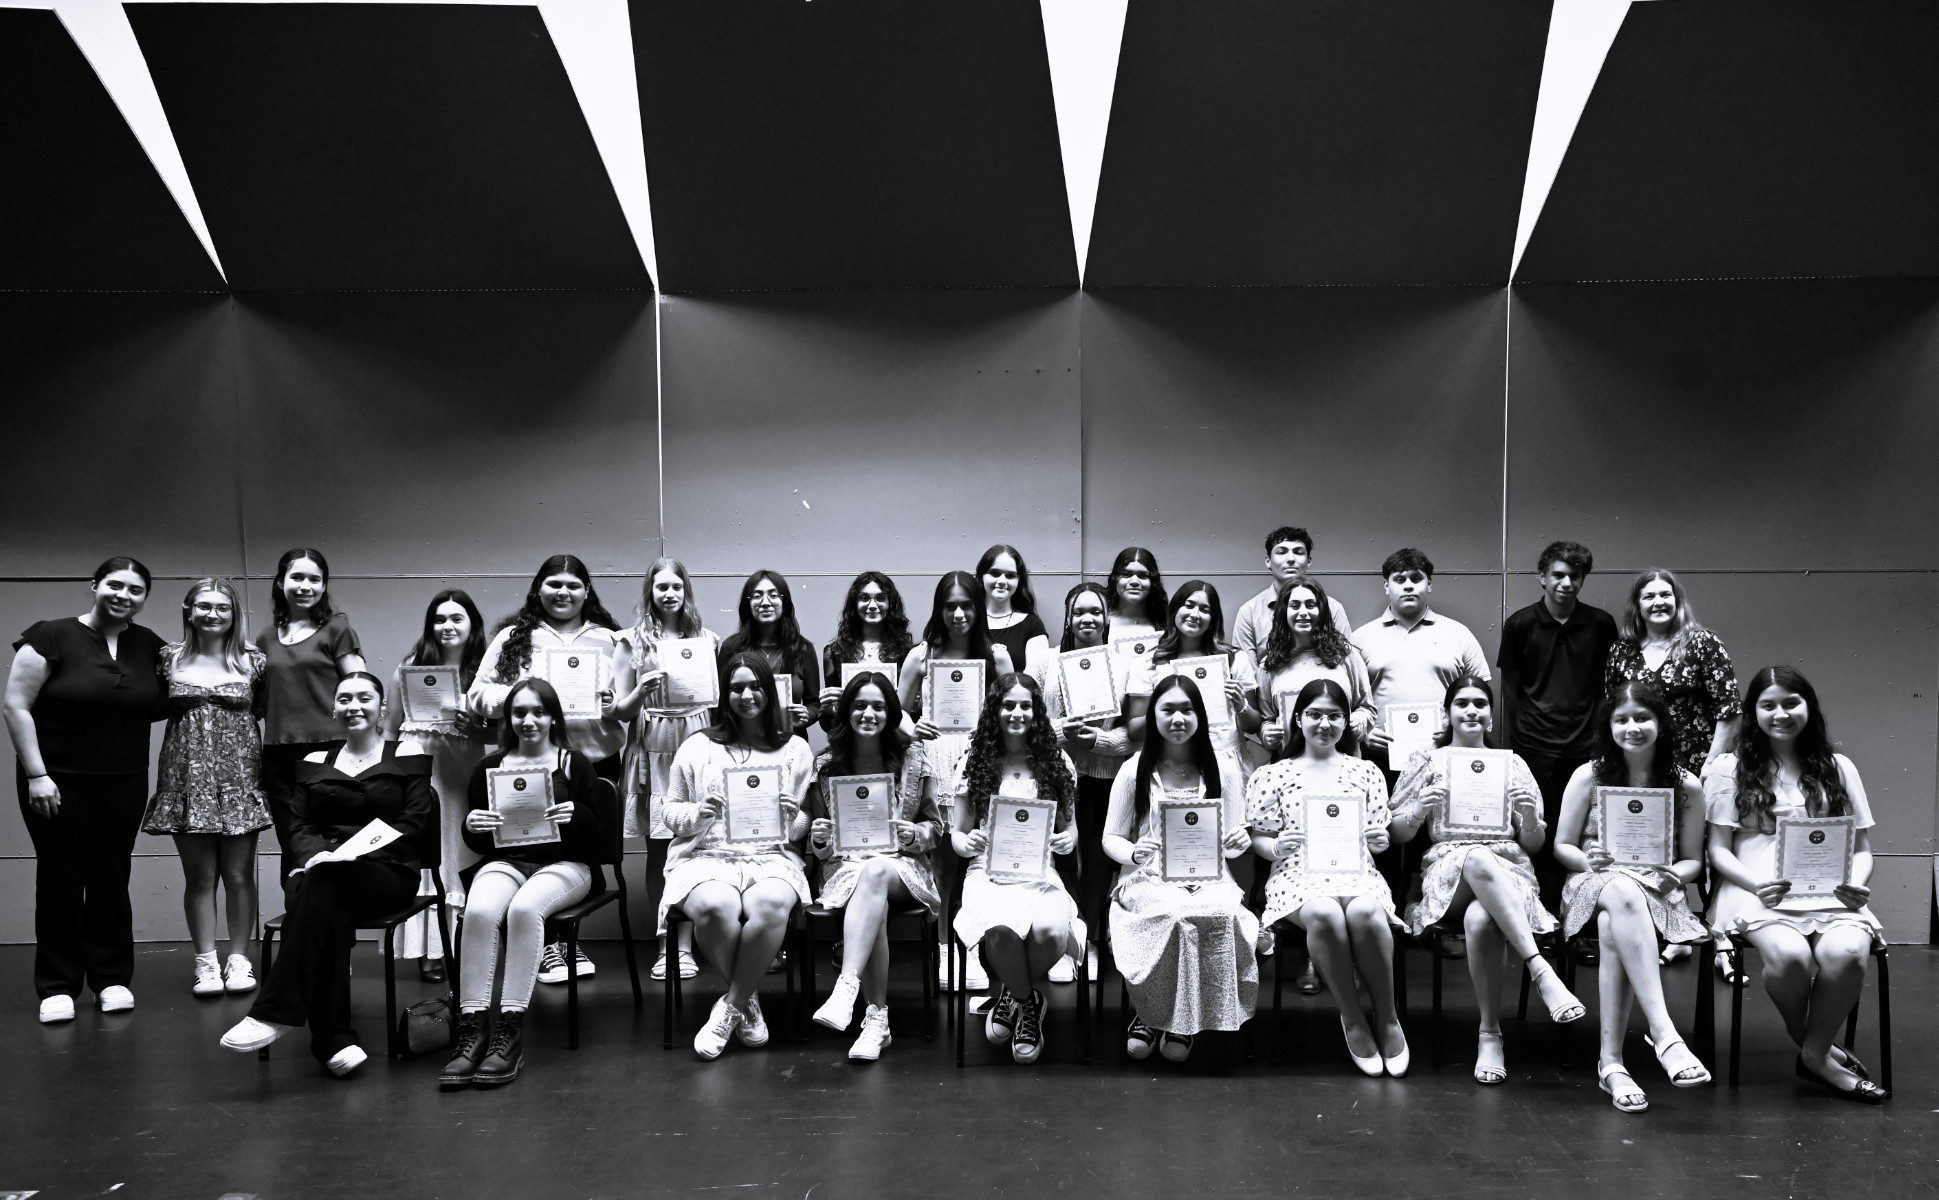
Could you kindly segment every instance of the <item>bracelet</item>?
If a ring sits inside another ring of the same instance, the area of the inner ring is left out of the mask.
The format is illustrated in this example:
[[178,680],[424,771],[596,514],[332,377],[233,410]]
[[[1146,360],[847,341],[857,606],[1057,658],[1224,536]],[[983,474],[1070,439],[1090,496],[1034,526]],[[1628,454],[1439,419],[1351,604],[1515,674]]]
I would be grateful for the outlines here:
[[30,781],[39,779],[50,778],[49,772],[42,772],[38,774],[27,774],[26,778]]

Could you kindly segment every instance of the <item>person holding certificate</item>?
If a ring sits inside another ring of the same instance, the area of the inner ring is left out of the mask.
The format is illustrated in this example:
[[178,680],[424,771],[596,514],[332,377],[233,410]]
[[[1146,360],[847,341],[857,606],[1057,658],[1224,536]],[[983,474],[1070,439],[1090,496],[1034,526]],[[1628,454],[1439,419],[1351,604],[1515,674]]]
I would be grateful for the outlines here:
[[[602,834],[592,796],[596,776],[588,759],[567,745],[565,719],[556,691],[545,680],[520,680],[507,695],[500,730],[500,749],[478,762],[468,783],[462,840],[483,862],[475,875],[463,919],[465,955],[461,963],[456,1051],[439,1076],[441,1087],[496,1086],[514,1081],[523,1067],[521,1028],[541,966],[546,919],[553,913],[606,887],[598,864]],[[502,959],[505,974],[493,1016],[493,985]]]
[[1046,627],[1035,611],[1035,599],[1028,568],[1020,552],[1013,546],[998,544],[987,549],[979,560],[974,575],[982,586],[985,600],[985,619],[992,645],[1006,649],[1016,670],[1028,672],[1041,681],[1048,677],[1050,652]]
[[694,924],[696,947],[716,965],[729,984],[693,1043],[703,1059],[716,1059],[732,1037],[749,1047],[764,1046],[770,1038],[756,990],[785,937],[793,907],[813,902],[797,848],[810,824],[802,805],[814,777],[813,756],[806,742],[791,732],[788,715],[780,709],[772,671],[763,655],[745,651],[725,658],[720,671],[720,702],[709,727],[687,739],[675,756],[665,814],[673,838],[657,919],[663,937],[668,909],[678,904]]
[[1256,692],[1262,717],[1261,738],[1276,756],[1283,756],[1294,735],[1291,701],[1315,678],[1333,680],[1348,698],[1348,728],[1338,742],[1340,750],[1357,755],[1360,740],[1374,724],[1374,711],[1365,659],[1333,622],[1330,602],[1322,585],[1306,579],[1287,588],[1274,604],[1272,629],[1255,674]]
[[[279,951],[247,1016],[223,1035],[220,1045],[235,1052],[257,1052],[307,1022],[312,1055],[334,1076],[348,1076],[368,1059],[349,1021],[349,973],[355,923],[405,908],[418,891],[420,876],[419,838],[438,813],[430,782],[432,762],[414,740],[385,741],[381,732],[384,686],[374,675],[360,671],[345,675],[335,686],[332,714],[344,740],[328,750],[311,752],[298,766],[289,845],[297,861]],[[385,834],[372,849],[339,855],[338,851],[375,826]]]
[[1245,823],[1244,788],[1236,761],[1214,749],[1202,695],[1192,677],[1175,674],[1156,683],[1141,752],[1116,775],[1103,839],[1105,852],[1126,868],[1110,906],[1110,944],[1134,1005],[1126,1032],[1126,1052],[1136,1060],[1148,1057],[1155,1045],[1167,1061],[1184,1062],[1200,1030],[1238,1030],[1254,1011],[1257,997],[1257,918],[1243,906],[1244,894],[1227,869],[1227,860],[1245,855],[1251,846]]
[[1164,632],[1167,615],[1168,597],[1157,560],[1151,551],[1142,547],[1125,547],[1116,556],[1107,576],[1106,587],[1110,600],[1109,610],[1114,638],[1132,634],[1148,634],[1155,638]]
[[1868,832],[1874,821],[1862,782],[1852,761],[1832,749],[1822,708],[1811,684],[1792,667],[1773,666],[1757,672],[1746,689],[1736,751],[1717,758],[1705,777],[1711,862],[1719,883],[1709,919],[1718,933],[1741,932],[1760,954],[1766,988],[1800,1049],[1796,1072],[1847,1100],[1877,1104],[1888,1097],[1851,1053],[1836,1044],[1836,1033],[1860,998],[1872,942],[1882,927],[1867,906],[1873,861]]
[[[1241,733],[1257,733],[1263,718],[1249,700],[1257,666],[1248,654],[1225,643],[1225,621],[1216,587],[1202,580],[1187,580],[1168,601],[1165,623],[1147,669],[1137,674],[1127,686],[1127,722],[1132,742],[1142,744],[1145,717],[1154,683],[1166,677],[1189,670],[1205,702],[1214,748],[1237,763],[1241,763]],[[1213,687],[1220,665],[1198,661],[1205,659],[1223,660],[1223,686]]]
[[935,807],[900,787],[907,743],[900,731],[902,712],[894,689],[882,673],[856,675],[840,693],[836,708],[843,721],[830,735],[828,752],[818,761],[809,846],[825,866],[820,898],[823,909],[844,909],[841,970],[827,1000],[814,1015],[815,1021],[838,1031],[849,1027],[858,994],[866,996],[867,1006],[859,1036],[849,1052],[850,1059],[874,1061],[889,1043],[887,917],[891,904],[917,902],[938,914],[942,903],[930,870],[929,857],[941,835],[941,818]]
[[1031,675],[1006,672],[997,679],[950,789],[953,802],[952,849],[969,861],[953,926],[964,945],[979,946],[1000,990],[986,1012],[986,1038],[993,1044],[1009,1044],[1014,1062],[1033,1064],[1042,1051],[1045,996],[1035,985],[1061,957],[1084,952],[1085,926],[1051,861],[1052,855],[1069,853],[1076,847],[1075,810],[1077,788],[1074,768],[1057,743],[1039,685]]
[[1493,693],[1487,679],[1458,675],[1446,689],[1441,729],[1432,752],[1416,755],[1394,789],[1390,830],[1396,841],[1408,842],[1425,821],[1432,845],[1421,858],[1421,899],[1407,910],[1409,932],[1420,937],[1431,925],[1459,923],[1472,950],[1467,961],[1480,1015],[1478,1046],[1473,1075],[1480,1084],[1499,1084],[1507,1079],[1499,1015],[1504,943],[1525,963],[1554,1022],[1580,1020],[1586,1010],[1537,949],[1535,935],[1555,929],[1557,919],[1542,906],[1530,855],[1542,847],[1546,833],[1539,790],[1525,763],[1512,751],[1496,748]]
[[761,655],[777,678],[788,678],[790,693],[786,711],[793,733],[804,735],[818,713],[822,678],[814,645],[801,635],[790,588],[784,576],[771,570],[759,570],[745,579],[739,603],[739,629],[721,641],[720,654],[723,659],[745,651]]
[[[1632,1002],[1641,1007],[1650,1027],[1649,1044],[1675,1087],[1694,1087],[1708,1082],[1711,1074],[1678,1035],[1663,998],[1658,942],[1700,943],[1710,935],[1690,910],[1686,891],[1702,871],[1702,790],[1696,779],[1677,767],[1667,704],[1650,684],[1633,681],[1617,685],[1604,700],[1597,728],[1597,755],[1575,770],[1564,789],[1554,843],[1555,861],[1568,871],[1562,892],[1564,934],[1572,938],[1593,921],[1602,945],[1599,985],[1601,1048],[1599,1085],[1620,1112],[1645,1112],[1649,1100],[1623,1066],[1622,1049]],[[1642,792],[1622,799],[1621,813],[1605,813],[1610,790]],[[1653,818],[1651,804],[1662,805]]]
[[[821,670],[823,685],[817,702],[823,731],[831,736],[843,725],[838,702],[850,676],[871,665],[879,665],[893,685],[901,665],[914,644],[902,597],[892,580],[882,572],[870,570],[859,573],[850,585],[839,617],[836,637],[823,648]],[[913,721],[902,731],[905,736],[913,732]]]
[[[1265,926],[1289,919],[1305,931],[1310,952],[1338,1005],[1350,1055],[1363,1074],[1403,1076],[1411,1057],[1395,1005],[1392,966],[1392,926],[1399,923],[1389,886],[1374,868],[1371,855],[1387,848],[1389,813],[1385,778],[1376,766],[1339,749],[1351,730],[1349,695],[1335,679],[1322,677],[1310,680],[1289,702],[1291,726],[1285,757],[1254,772],[1247,786],[1247,819],[1255,852],[1274,863],[1266,888]],[[1374,1007],[1371,1022],[1360,1004],[1354,982],[1357,972]]]

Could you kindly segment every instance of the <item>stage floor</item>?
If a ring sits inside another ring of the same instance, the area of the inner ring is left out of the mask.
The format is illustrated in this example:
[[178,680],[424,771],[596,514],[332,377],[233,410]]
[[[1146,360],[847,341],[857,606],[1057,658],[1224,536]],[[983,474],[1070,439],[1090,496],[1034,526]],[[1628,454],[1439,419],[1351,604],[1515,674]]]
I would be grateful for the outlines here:
[[[392,1062],[383,1058],[381,961],[369,943],[358,949],[353,991],[370,1064],[349,1081],[327,1077],[294,1034],[266,1062],[218,1049],[216,1038],[247,1010],[248,998],[198,1001],[189,995],[190,950],[179,943],[139,947],[135,1013],[104,1017],[85,996],[78,1020],[53,1027],[35,1023],[28,947],[0,947],[6,1084],[0,1092],[0,1191],[36,1189],[44,1200],[86,1196],[198,1198],[780,1196],[818,1200],[916,1195],[1273,1196],[1857,1197],[1930,1195],[1939,1181],[1939,1087],[1931,1075],[1939,994],[1939,953],[1924,945],[1892,948],[1896,1094],[1882,1109],[1846,1104],[1793,1077],[1791,1048],[1761,987],[1747,993],[1742,1086],[1688,1089],[1672,1089],[1636,1034],[1626,1057],[1654,1107],[1641,1117],[1616,1113],[1595,1086],[1592,970],[1577,978],[1592,1015],[1573,1028],[1570,1069],[1557,1066],[1557,1030],[1542,1016],[1508,1030],[1509,1083],[1488,1089],[1472,1083],[1473,1007],[1464,969],[1449,975],[1443,1065],[1428,1063],[1428,961],[1418,950],[1411,959],[1413,1073],[1403,1081],[1365,1079],[1353,1071],[1326,998],[1286,997],[1306,1015],[1289,1025],[1288,1061],[1274,1068],[1263,1029],[1250,1061],[1238,1036],[1203,1038],[1189,1063],[1118,1063],[1116,984],[1093,1068],[1077,1064],[1072,987],[1056,988],[1043,1062],[1019,1068],[971,1029],[967,1069],[958,1071],[943,1016],[928,1044],[913,966],[895,972],[894,1043],[877,1064],[848,1063],[851,1036],[815,1027],[805,1047],[779,1040],[785,1009],[778,975],[763,998],[777,1040],[758,1052],[735,1045],[713,1064],[691,1054],[691,1033],[719,988],[709,974],[694,982],[676,1050],[662,1051],[658,985],[635,1011],[618,943],[590,945],[601,974],[584,985],[581,1050],[566,1049],[563,987],[543,987],[528,1025],[525,1075],[506,1089],[440,1093],[434,1079],[443,1056]],[[1858,1050],[1877,1072],[1876,999],[1868,980]],[[1694,973],[1687,964],[1668,973],[1679,1024],[1690,1014]],[[1728,1048],[1729,991],[1717,987],[1719,1052]],[[432,995],[409,964],[402,1002]]]

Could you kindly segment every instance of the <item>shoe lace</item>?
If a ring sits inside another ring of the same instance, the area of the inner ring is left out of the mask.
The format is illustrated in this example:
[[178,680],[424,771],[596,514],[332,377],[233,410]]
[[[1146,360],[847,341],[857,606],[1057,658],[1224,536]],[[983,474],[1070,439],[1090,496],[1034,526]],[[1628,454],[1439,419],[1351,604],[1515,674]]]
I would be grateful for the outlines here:
[[483,1014],[461,1014],[460,1019],[457,1053],[467,1057],[471,1056],[483,1040],[485,1025]]
[[564,963],[563,955],[556,945],[548,945],[542,956],[542,968],[547,969],[563,967]]
[[722,1004],[710,1030],[723,1037],[732,1033],[735,1027],[742,1018],[742,1014],[727,1004]]
[[518,1036],[521,1014],[516,1018],[501,1012],[499,1021],[493,1029],[487,1056],[504,1054],[512,1045]]
[[1040,1035],[1039,1007],[1034,998],[1029,1002],[1018,1002],[1018,1009],[1014,1035],[1015,1040],[1027,1045],[1037,1043]]

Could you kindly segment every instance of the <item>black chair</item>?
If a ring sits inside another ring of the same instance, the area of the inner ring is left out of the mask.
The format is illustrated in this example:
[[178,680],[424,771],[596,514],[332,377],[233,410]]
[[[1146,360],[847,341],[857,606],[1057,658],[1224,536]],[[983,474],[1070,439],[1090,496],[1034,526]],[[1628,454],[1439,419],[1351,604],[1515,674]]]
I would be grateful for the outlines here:
[[550,915],[548,925],[555,932],[564,932],[565,962],[573,965],[567,976],[569,1048],[579,1049],[579,980],[576,968],[579,931],[583,919],[609,904],[616,902],[636,1010],[644,1005],[632,932],[624,871],[624,841],[619,799],[616,787],[610,780],[595,779],[593,798],[606,844],[594,870],[612,867],[613,886]]
[[[1707,944],[1698,944],[1688,961],[1696,965],[1697,972],[1692,1021],[1692,1052],[1712,1075],[1707,1086],[1715,1086],[1716,1051],[1714,981],[1705,952]],[[1584,942],[1596,940],[1589,932],[1591,926],[1586,924],[1575,936],[1565,940],[1562,951],[1564,983],[1575,991],[1579,949]],[[1562,1066],[1568,1067],[1568,1026],[1562,1026]],[[1599,963],[1606,958],[1608,950],[1598,952]],[[1665,943],[1658,937],[1659,956]]]
[[[1464,936],[1465,930],[1438,922],[1424,928],[1418,941],[1423,943],[1431,958],[1431,1023],[1429,1028],[1430,1066],[1441,1066],[1441,1042],[1443,1006],[1444,963],[1463,960],[1445,950],[1442,939],[1451,936]],[[1532,977],[1525,962],[1520,969],[1522,973],[1516,1017],[1518,1021],[1526,1022],[1531,991]],[[1538,952],[1552,961],[1561,953],[1561,943],[1558,932],[1537,935]],[[1406,1003],[1406,973],[1403,966],[1396,974],[1396,1004],[1404,1009]]]
[[[938,920],[925,905],[913,901],[902,905],[892,905],[887,913],[888,939],[891,944],[920,941],[926,1041],[933,1041],[936,1030],[935,1013],[940,969]],[[802,1009],[811,1015],[815,1009],[817,986],[813,951],[817,943],[835,943],[842,935],[843,911],[826,909],[818,902],[805,911],[803,937],[806,952],[802,956],[803,984]]]
[[[1272,1053],[1268,1061],[1275,1067],[1282,1063],[1284,1038],[1283,997],[1284,975],[1281,967],[1288,961],[1287,950],[1297,947],[1304,952],[1306,944],[1306,931],[1289,916],[1282,919],[1273,926],[1275,937],[1273,1005]],[[1406,1004],[1406,975],[1403,937],[1395,936],[1392,968],[1394,981],[1396,1015],[1405,1030],[1408,1020]]]
[[[789,1010],[788,1021],[794,1033],[788,1040],[803,1043],[806,1039],[807,1010],[800,1001],[795,972],[809,969],[804,965],[808,957],[807,930],[804,907],[797,902],[790,913],[788,929],[781,947],[788,952],[784,970]],[[666,918],[667,946],[677,951],[670,958],[665,975],[663,993],[663,1050],[672,1050],[674,1043],[675,1013],[684,1007],[684,991],[678,967],[678,931],[681,924],[691,923],[691,919],[678,904],[668,906]],[[701,950],[697,937],[694,942],[695,958],[700,957]]]
[[[1745,954],[1752,948],[1744,934],[1732,932],[1729,936],[1732,971],[1732,1025],[1729,1054],[1729,1083],[1732,1088],[1739,1086],[1743,996],[1748,982]],[[1880,1032],[1880,1085],[1889,1093],[1892,1089],[1892,1064],[1889,989],[1889,952],[1883,937],[1874,933],[1870,953],[1877,967],[1876,986]],[[1848,1018],[1842,1045],[1848,1051],[1854,1050],[1860,1004],[1855,1003]],[[1713,969],[1706,963],[1703,968],[1706,981]]]

